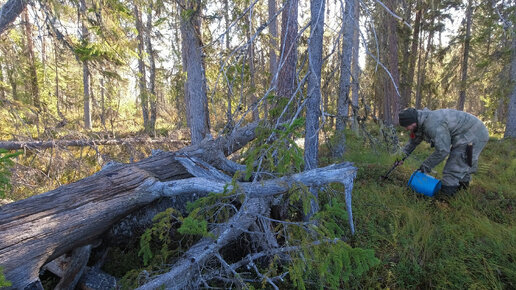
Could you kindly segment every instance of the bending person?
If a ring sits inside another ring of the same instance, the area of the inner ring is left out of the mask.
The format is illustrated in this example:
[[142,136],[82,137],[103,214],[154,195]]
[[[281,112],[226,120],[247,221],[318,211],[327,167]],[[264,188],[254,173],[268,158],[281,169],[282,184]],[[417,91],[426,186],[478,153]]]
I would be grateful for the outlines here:
[[413,108],[408,108],[399,113],[399,123],[410,132],[410,139],[403,149],[403,154],[410,155],[419,144],[424,140],[429,143],[435,150],[421,165],[419,169],[423,172],[428,173],[448,156],[448,159],[443,170],[441,194],[452,196],[460,189],[468,187],[471,179],[471,174],[477,171],[479,155],[485,146],[489,138],[488,130],[481,120],[471,114],[461,111],[450,109],[443,109],[432,111],[427,109],[421,110],[417,110]]

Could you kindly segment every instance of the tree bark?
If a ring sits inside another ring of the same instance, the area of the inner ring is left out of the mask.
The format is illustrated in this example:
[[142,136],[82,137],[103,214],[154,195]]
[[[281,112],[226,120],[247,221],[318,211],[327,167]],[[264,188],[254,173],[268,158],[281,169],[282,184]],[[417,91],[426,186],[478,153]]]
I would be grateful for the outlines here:
[[28,0],[8,0],[0,9],[0,35],[8,29],[10,24],[15,21],[15,20],[22,12],[25,8],[27,4]]
[[287,0],[282,15],[281,38],[281,47],[277,87],[278,96],[285,98],[291,98],[295,92],[296,86],[297,43],[298,23],[298,0]]
[[423,11],[422,5],[419,0],[416,5],[417,9],[416,15],[413,26],[414,26],[411,39],[406,43],[410,43],[410,50],[407,49],[406,53],[404,55],[402,75],[402,79],[400,83],[400,87],[401,99],[400,108],[404,108],[408,107],[411,101],[411,96],[413,85],[415,66],[417,58],[419,45],[419,33],[421,25],[421,22]]
[[503,137],[509,137],[516,138],[516,25],[513,23],[512,32],[512,56],[510,72],[510,78],[513,85],[511,93],[509,97],[509,100],[507,116],[506,129]]
[[202,3],[198,0],[182,0],[182,7],[188,10],[188,16],[182,17],[181,24],[182,49],[183,69],[186,73],[187,77],[185,84],[185,96],[187,111],[187,122],[190,129],[192,144],[199,144],[210,132],[210,128],[205,71],[203,57],[203,46],[201,38],[201,23]]
[[135,25],[137,32],[137,39],[138,43],[137,47],[138,55],[138,81],[140,105],[142,109],[142,115],[144,126],[145,131],[147,132],[149,128],[149,95],[147,90],[146,75],[146,70],[144,60],[144,53],[145,49],[144,44],[144,31],[143,27],[141,14],[138,7],[138,2],[134,3],[133,12],[135,19]]
[[64,140],[42,141],[0,141],[0,148],[11,150],[18,150],[22,149],[24,150],[41,149],[57,147],[61,147],[76,146],[80,147],[85,146],[108,145],[121,145],[127,143],[146,143],[150,144],[167,143],[177,143],[183,145],[187,145],[188,141],[179,140],[161,139],[153,139],[126,138],[122,139],[110,139],[90,140],[86,139],[80,140]]
[[354,20],[355,7],[354,9],[355,1],[347,1],[343,12],[342,33],[343,33],[342,46],[339,87],[339,92],[337,104],[336,133],[337,137],[334,155],[337,157],[341,157],[345,151],[345,135],[344,133],[349,113],[349,106],[350,102],[349,98],[351,79],[351,68],[353,49],[353,35],[355,23]]
[[[397,89],[399,86],[398,51],[398,44],[397,27],[395,19],[393,16],[385,12],[384,11],[387,23],[387,44],[386,59],[387,57],[386,65],[392,77],[386,77],[387,82],[386,85],[387,90],[385,93],[388,100],[386,103],[384,114],[385,121],[389,124],[397,125],[399,123],[398,114],[400,107],[400,97]],[[385,3],[391,11],[395,11],[395,5],[396,1],[392,0],[385,1]]]
[[360,9],[358,0],[353,0],[354,4],[354,19],[353,42],[352,65],[352,82],[351,86],[352,94],[352,130],[356,133],[358,133],[358,115],[359,93],[359,79],[361,71],[359,65],[359,41],[360,31],[358,26],[360,14]]
[[[46,263],[77,248],[86,247],[75,251],[76,256],[86,256],[89,252],[89,245],[102,238],[105,232],[127,215],[163,197],[178,198],[185,196],[202,196],[212,192],[222,193],[226,190],[237,189],[246,196],[246,201],[237,213],[227,222],[212,231],[216,238],[203,240],[191,248],[176,264],[169,273],[159,276],[144,287],[149,289],[173,281],[176,288],[180,288],[191,280],[199,265],[216,255],[218,251],[248,228],[269,207],[262,198],[287,192],[293,184],[301,183],[307,186],[319,186],[329,183],[337,182],[346,185],[346,199],[351,229],[354,233],[351,208],[351,190],[357,170],[348,163],[333,165],[289,176],[257,183],[243,182],[230,186],[231,178],[212,167],[222,162],[223,156],[239,148],[254,137],[254,123],[230,136],[204,141],[200,144],[191,146],[174,153],[162,152],[136,163],[128,164],[112,164],[89,177],[46,193],[0,207],[0,264],[7,279],[12,282],[12,289],[22,289],[31,284],[38,284],[40,268]],[[81,259],[76,259],[75,268],[67,270],[74,275],[67,276],[67,285],[72,285],[78,280],[77,275],[85,270],[84,263],[79,263]]]
[[27,9],[25,9],[23,13],[23,18],[25,30],[25,34],[27,39],[26,46],[29,65],[30,91],[32,98],[32,102],[39,112],[40,108],[41,109],[38,79],[37,71],[35,61],[36,63],[36,59],[34,53],[34,49],[33,36],[31,24],[29,18]]
[[469,0],[466,12],[466,32],[464,40],[463,53],[463,58],[461,72],[461,78],[459,96],[457,104],[457,110],[463,111],[464,109],[466,97],[467,79],[468,64],[470,45],[471,36],[472,14],[472,0]]
[[[202,144],[194,145],[175,152],[160,152],[136,163],[110,165],[93,175],[77,182],[60,187],[52,191],[12,203],[0,207],[0,264],[7,279],[11,281],[14,289],[21,289],[30,284],[38,281],[39,270],[46,263],[76,248],[92,243],[122,218],[157,199],[165,192],[170,195],[170,188],[178,194],[189,192],[192,182],[188,181],[171,184],[166,181],[192,177],[180,163],[176,157],[191,156],[205,161],[219,168],[223,167],[227,160],[223,157],[239,149],[255,137],[254,130],[257,124],[252,124],[235,131],[231,136],[224,136],[214,140],[205,140]],[[224,183],[211,184],[203,179],[200,185],[211,185],[204,190],[221,190]]]
[[155,54],[152,43],[152,17],[153,5],[151,1],[149,4],[150,6],[147,17],[146,42],[146,46],[149,62],[149,87],[148,85],[149,92],[148,97],[150,109],[150,114],[148,122],[148,127],[146,127],[147,134],[155,135],[155,126],[157,118],[157,98],[155,86],[156,80],[156,73]]
[[304,150],[305,170],[313,169],[318,167],[318,163],[319,127],[319,119],[321,115],[320,107],[321,101],[321,79],[322,61],[323,41],[325,9],[325,0],[311,0],[311,30],[308,50],[309,58],[309,65],[310,75],[308,79],[308,98],[306,108],[305,139]]
[[[83,90],[84,110],[84,125],[87,130],[91,130],[92,128],[91,112],[90,95],[90,72],[88,67],[88,63],[85,59],[83,62],[83,86],[84,92]],[[89,42],[89,32],[86,26],[87,21],[86,18],[86,9],[87,11],[85,0],[81,0],[80,3],[81,32],[81,40],[84,44]]]

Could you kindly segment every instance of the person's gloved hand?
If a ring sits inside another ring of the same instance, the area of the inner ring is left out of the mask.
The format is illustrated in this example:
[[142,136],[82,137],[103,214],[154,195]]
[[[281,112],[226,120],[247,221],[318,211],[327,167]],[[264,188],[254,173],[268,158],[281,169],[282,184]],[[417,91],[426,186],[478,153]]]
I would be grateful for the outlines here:
[[426,174],[426,173],[430,173],[431,171],[431,169],[425,165],[423,163],[418,170]]

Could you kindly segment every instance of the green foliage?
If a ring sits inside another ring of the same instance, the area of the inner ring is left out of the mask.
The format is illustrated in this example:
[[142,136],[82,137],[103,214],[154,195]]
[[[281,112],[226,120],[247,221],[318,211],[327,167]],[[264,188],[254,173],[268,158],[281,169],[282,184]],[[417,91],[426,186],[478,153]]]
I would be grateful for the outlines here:
[[[257,140],[267,140],[272,135],[276,136],[271,143],[263,142],[254,147],[250,148],[246,153],[245,159],[246,169],[246,179],[249,179],[252,173],[257,170],[257,166],[261,166],[260,169],[272,171],[281,176],[301,171],[304,164],[303,151],[296,143],[294,139],[302,137],[302,130],[304,126],[304,118],[297,118],[292,124],[286,125],[281,129],[272,130],[263,126],[256,129]],[[256,161],[258,160],[264,161],[257,164]]]
[[[182,219],[181,214],[172,208],[168,208],[167,210],[157,214],[153,219],[154,223],[152,227],[146,230],[140,239],[140,250],[137,254],[143,258],[144,265],[148,265],[150,261],[154,258],[160,261],[166,261],[172,252],[169,247],[172,241],[170,234],[173,224],[171,216],[176,215],[178,219]],[[152,250],[154,240],[156,240],[161,246],[158,252]]]
[[374,251],[358,248],[353,248],[345,242],[339,241],[333,242],[323,243],[317,246],[308,247],[298,253],[298,257],[294,262],[290,264],[289,270],[290,278],[294,286],[300,289],[311,289],[315,288],[324,289],[342,289],[345,284],[349,281],[351,277],[359,277],[375,266],[381,263],[374,255]]
[[10,176],[11,174],[9,169],[14,163],[11,159],[21,154],[23,152],[19,152],[11,153],[7,150],[0,148],[0,198],[4,198],[5,196],[6,191],[8,191],[11,187],[10,180]]
[[186,235],[186,234],[190,235],[194,235],[209,236],[209,234],[207,230],[207,221],[205,220],[198,220],[193,217],[189,216],[183,220],[183,222],[178,230],[179,233]]
[[0,287],[8,287],[12,285],[12,283],[10,281],[6,280],[6,279],[3,273],[3,267],[0,266]]
[[340,239],[350,234],[345,204],[335,199],[330,199],[313,218],[314,223],[307,228],[289,228],[289,242],[300,241],[303,246],[303,250],[296,253],[295,258],[289,266],[289,276],[294,286],[300,289],[336,289],[347,288],[352,277],[356,279],[381,262],[375,256],[373,250],[352,247]]

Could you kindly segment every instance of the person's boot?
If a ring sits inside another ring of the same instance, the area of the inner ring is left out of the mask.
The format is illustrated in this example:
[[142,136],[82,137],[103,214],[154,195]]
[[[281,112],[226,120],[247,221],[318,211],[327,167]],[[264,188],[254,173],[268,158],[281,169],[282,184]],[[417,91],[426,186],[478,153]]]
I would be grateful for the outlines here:
[[447,201],[451,196],[452,198],[459,189],[459,186],[452,186],[442,185],[441,188],[436,197],[437,199],[443,201]]
[[463,181],[459,182],[459,190],[467,189],[469,186],[469,181]]
[[454,196],[457,191],[459,190],[459,186],[452,186],[442,185],[441,190],[442,193],[449,196]]

